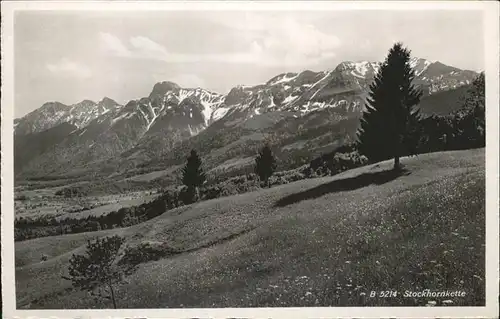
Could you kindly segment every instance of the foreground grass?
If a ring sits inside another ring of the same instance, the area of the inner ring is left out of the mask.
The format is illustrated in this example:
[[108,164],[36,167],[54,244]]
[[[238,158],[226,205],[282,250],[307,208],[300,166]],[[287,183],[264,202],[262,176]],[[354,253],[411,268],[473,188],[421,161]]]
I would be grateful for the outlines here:
[[[351,170],[335,176],[302,181],[255,192],[207,201],[172,210],[146,223],[118,230],[130,246],[145,241],[164,243],[183,253],[157,261],[145,263],[117,292],[120,307],[138,308],[190,307],[346,306],[351,305],[425,305],[435,301],[437,305],[484,305],[485,197],[484,149],[455,152],[434,153],[403,160],[408,172],[394,177],[381,172],[391,167],[392,163],[386,162]],[[16,268],[18,307],[35,308],[110,308],[109,304],[96,302],[84,293],[72,289],[68,283],[60,278],[72,253],[81,251],[84,239],[67,235],[38,240],[31,251],[28,241],[23,246],[16,243],[16,259],[21,258],[23,266]],[[426,288],[433,290],[464,290],[467,296],[452,298],[402,298],[404,290],[419,291]],[[399,293],[396,298],[369,298],[372,291],[393,290]],[[50,259],[42,263],[32,256],[48,252]],[[372,185],[367,177],[374,177]]]

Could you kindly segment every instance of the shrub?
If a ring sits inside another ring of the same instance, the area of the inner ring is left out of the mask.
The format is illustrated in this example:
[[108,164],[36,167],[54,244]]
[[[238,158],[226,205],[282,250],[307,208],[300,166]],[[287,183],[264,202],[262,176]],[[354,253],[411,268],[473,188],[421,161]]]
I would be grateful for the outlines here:
[[131,247],[127,247],[121,260],[121,262],[133,265],[137,265],[143,263],[151,261],[155,261],[168,256],[178,253],[178,251],[168,246],[164,243],[153,243],[147,242]]
[[366,165],[369,162],[366,156],[360,154],[353,145],[345,145],[329,153],[324,154],[312,160],[309,166],[309,176],[319,175],[320,176],[334,175],[347,170]]
[[195,195],[196,189],[193,187],[183,187],[180,192],[179,195],[180,201],[186,205],[188,205],[195,202],[196,200]]
[[73,255],[69,262],[68,275],[61,278],[71,281],[74,287],[88,291],[95,297],[107,299],[111,299],[116,310],[117,306],[113,286],[120,284],[124,280],[125,276],[132,274],[137,269],[137,265],[128,263],[127,260],[119,260],[119,251],[124,242],[124,238],[115,235],[111,237],[106,237],[102,239],[97,239],[93,242],[88,241],[86,253],[83,255]]
[[15,197],[15,200],[23,201],[28,200],[28,197],[26,195],[22,194],[23,195],[19,195]]

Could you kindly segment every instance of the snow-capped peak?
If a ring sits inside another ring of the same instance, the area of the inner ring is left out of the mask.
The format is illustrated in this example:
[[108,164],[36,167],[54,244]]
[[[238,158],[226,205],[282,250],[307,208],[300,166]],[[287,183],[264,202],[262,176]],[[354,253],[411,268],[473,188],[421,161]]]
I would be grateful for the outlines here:
[[300,75],[297,73],[283,73],[285,74],[281,74],[273,78],[267,82],[267,85],[275,85],[277,84],[289,82],[298,77]]
[[[238,85],[224,95],[199,88],[183,88],[173,82],[165,81],[156,83],[148,97],[129,103],[123,107],[110,98],[105,97],[97,103],[87,100],[68,106],[58,103],[46,103],[39,109],[27,115],[16,124],[16,132],[23,134],[41,131],[65,122],[71,123],[81,128],[87,125],[93,120],[107,114],[103,118],[116,119],[113,123],[137,117],[146,119],[147,129],[164,116],[189,116],[191,122],[204,128],[235,110],[242,112],[247,109],[260,112],[272,112],[286,110],[312,110],[317,107],[321,108],[336,105],[340,102],[331,97],[334,92],[365,90],[382,65],[378,62],[362,61],[346,61],[341,63],[333,70],[316,72],[307,70],[298,73],[292,72],[278,74],[265,83],[250,86]],[[462,70],[413,56],[409,62],[421,82],[431,86],[430,92],[469,83],[469,74],[462,75]],[[446,84],[440,85],[444,78],[447,79]]]
[[[344,72],[348,72],[352,75],[359,78],[368,78],[376,74],[380,67],[380,63],[378,62],[361,61],[355,62],[350,61],[346,61],[341,63],[337,66],[335,70]],[[433,62],[428,60],[416,57],[411,57],[409,63],[410,67],[414,69],[417,76],[421,75]]]
[[[183,88],[172,82],[164,81],[156,84],[148,99],[156,100],[155,105],[162,105],[162,110],[168,111],[175,105],[180,105],[182,104],[188,107],[194,106],[200,108],[200,112],[204,120],[204,125],[208,126],[212,119],[214,112],[224,103],[224,95],[206,90],[200,87],[192,88]],[[220,111],[217,115],[221,115]]]
[[73,124],[79,128],[85,127],[87,125],[92,121],[97,118],[120,106],[114,101],[106,97],[97,103],[89,100],[85,100],[79,103],[72,105],[68,113],[65,117],[65,120]]
[[415,75],[419,76],[420,75],[434,62],[424,59],[416,57],[411,57],[409,63],[410,67],[415,70]]
[[361,78],[366,78],[371,75],[377,72],[379,68],[379,63],[377,62],[362,61],[354,62],[350,61],[346,61],[341,63],[336,67],[335,71],[348,72],[352,75]]

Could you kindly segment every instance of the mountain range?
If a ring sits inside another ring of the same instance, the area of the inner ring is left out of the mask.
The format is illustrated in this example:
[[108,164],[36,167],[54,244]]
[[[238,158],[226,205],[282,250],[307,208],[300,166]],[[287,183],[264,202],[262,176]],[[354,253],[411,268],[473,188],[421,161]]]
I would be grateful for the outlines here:
[[[148,96],[121,105],[107,97],[98,102],[86,100],[71,106],[51,101],[14,122],[15,150],[15,172],[17,180],[39,178],[72,178],[121,177],[161,170],[181,164],[192,147],[204,157],[205,168],[210,171],[227,170],[251,164],[252,157],[265,140],[271,144],[284,166],[294,158],[304,157],[304,162],[312,156],[353,140],[369,87],[380,66],[377,62],[351,62],[347,61],[330,70],[317,72],[307,70],[299,73],[282,73],[262,84],[254,86],[235,86],[226,95],[199,88],[183,88],[175,83],[166,81],[155,84]],[[414,57],[410,63],[416,74],[414,83],[424,91],[421,107],[425,113],[445,113],[454,110],[459,93],[469,86],[478,73]]]

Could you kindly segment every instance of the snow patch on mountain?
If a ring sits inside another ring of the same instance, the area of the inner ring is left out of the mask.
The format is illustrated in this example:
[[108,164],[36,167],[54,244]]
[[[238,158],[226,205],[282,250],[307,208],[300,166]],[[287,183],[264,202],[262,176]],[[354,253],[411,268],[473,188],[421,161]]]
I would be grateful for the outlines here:
[[372,76],[378,72],[380,66],[378,62],[373,62],[365,61],[355,62],[348,61],[340,63],[335,70],[342,72],[346,72],[349,71],[349,74],[358,78],[365,79]]
[[[323,72],[326,74],[323,77],[311,86],[311,89],[314,88],[327,78],[328,78],[331,73],[332,72]],[[310,98],[312,100],[317,94],[322,89],[318,89]]]
[[149,119],[149,118],[145,112],[144,112],[140,106],[137,109],[142,115],[146,122],[149,127],[150,122]]
[[355,63],[354,67],[357,73],[358,74],[363,77],[365,77],[368,71],[370,66],[370,62],[369,62],[363,61],[365,62]]
[[146,131],[148,131],[152,125],[153,125],[155,121],[160,115],[162,110],[163,110],[164,106],[163,104],[159,111],[155,111],[151,104],[151,101],[149,101],[147,106],[149,107],[149,110],[152,115],[152,119],[149,122],[147,126]]
[[132,112],[133,113],[130,113],[124,118],[128,119],[136,115],[136,113]]
[[268,108],[272,108],[276,106],[276,105],[273,98],[271,96],[270,101],[270,105],[269,103]]
[[[224,96],[220,94],[208,91],[200,88],[192,89],[186,89],[180,88],[177,93],[172,91],[166,93],[170,96],[174,96],[177,100],[177,104],[179,104],[188,98],[192,98],[194,102],[199,101],[202,107],[201,113],[202,113],[205,123],[207,127],[212,117],[212,113],[216,110],[222,105],[224,100]],[[165,103],[167,98],[164,98],[164,105]]]
[[111,120],[111,126],[115,125],[117,122],[121,120],[126,118],[129,114],[130,113],[124,113],[116,117]]
[[179,95],[177,97],[179,103],[180,103],[185,99],[190,96],[193,95],[194,92],[189,90],[182,89],[179,91]]
[[285,105],[290,103],[296,100],[299,96],[296,96],[291,95],[287,96],[283,101],[282,104]]
[[201,103],[201,104],[203,107],[202,113],[204,118],[205,124],[206,125],[208,125],[212,117],[213,112],[217,110],[217,107],[222,103],[218,101],[216,102],[211,102],[202,100]]
[[204,130],[204,127],[196,127],[198,126],[193,127],[192,125],[188,125],[188,128],[191,136],[195,136],[199,134],[200,132]]
[[268,81],[268,85],[274,85],[282,83],[289,82],[297,78],[299,74],[295,73],[287,73],[277,78],[279,79],[271,80],[269,83]]
[[428,69],[428,67],[434,62],[432,62],[428,60],[415,57],[412,57],[409,62],[410,67],[415,70],[415,75],[418,76],[419,76]]
[[220,119],[226,115],[230,109],[231,108],[226,107],[222,107],[217,109],[212,113],[212,122],[214,122]]

